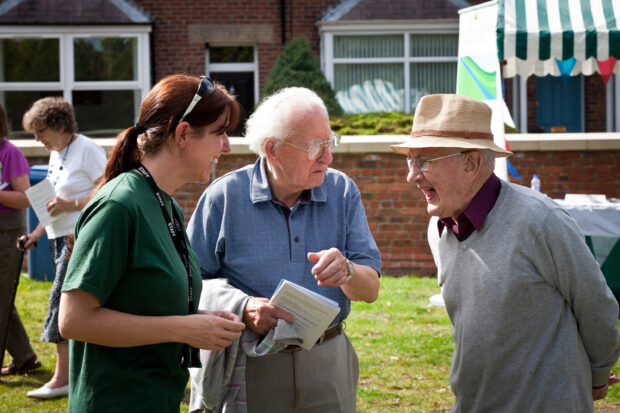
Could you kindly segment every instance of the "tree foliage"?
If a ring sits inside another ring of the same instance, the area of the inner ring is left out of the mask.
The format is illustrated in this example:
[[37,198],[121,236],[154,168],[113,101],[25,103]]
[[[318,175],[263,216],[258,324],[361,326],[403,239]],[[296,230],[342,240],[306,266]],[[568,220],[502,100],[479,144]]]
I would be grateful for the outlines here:
[[324,101],[330,115],[341,115],[343,112],[329,83],[321,71],[319,65],[318,61],[312,54],[312,50],[309,41],[305,38],[300,37],[292,40],[283,49],[270,72],[263,91],[263,97],[268,96],[281,89],[287,87],[296,86],[309,88],[317,93]]

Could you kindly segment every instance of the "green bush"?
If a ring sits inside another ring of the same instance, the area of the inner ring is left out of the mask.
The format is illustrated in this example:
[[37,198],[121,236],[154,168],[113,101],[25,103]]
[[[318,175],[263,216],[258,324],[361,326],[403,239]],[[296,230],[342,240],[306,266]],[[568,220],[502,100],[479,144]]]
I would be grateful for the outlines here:
[[[402,112],[380,112],[376,113],[350,114],[329,117],[332,130],[340,135],[409,135],[411,131],[413,120],[413,114],[409,114]],[[505,125],[505,133],[519,133],[518,130]]]
[[408,135],[411,130],[413,115],[401,112],[380,112],[378,113],[348,114],[337,116],[333,116],[329,119],[333,131],[341,135]]
[[292,40],[282,50],[269,74],[263,90],[263,97],[268,96],[281,89],[287,87],[296,86],[309,88],[314,91],[322,98],[326,105],[330,115],[341,115],[343,112],[329,83],[320,69],[318,61],[312,54],[312,50],[309,41],[305,38],[300,37]]

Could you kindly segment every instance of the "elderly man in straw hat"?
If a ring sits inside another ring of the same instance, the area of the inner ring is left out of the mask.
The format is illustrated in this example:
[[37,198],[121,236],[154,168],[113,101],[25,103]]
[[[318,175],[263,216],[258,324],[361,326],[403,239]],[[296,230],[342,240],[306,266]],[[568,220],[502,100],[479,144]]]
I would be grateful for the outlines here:
[[593,399],[605,397],[608,385],[616,380],[610,370],[619,355],[618,305],[608,287],[574,220],[549,198],[528,188],[500,180],[493,172],[495,158],[509,156],[510,152],[495,145],[490,128],[491,110],[484,102],[455,95],[431,95],[421,99],[415,114],[411,138],[402,144],[392,146],[392,150],[407,156],[408,168],[407,181],[416,185],[424,194],[431,217],[428,234],[447,311],[452,322],[455,345],[450,377],[451,387],[456,397],[452,412],[593,412]]

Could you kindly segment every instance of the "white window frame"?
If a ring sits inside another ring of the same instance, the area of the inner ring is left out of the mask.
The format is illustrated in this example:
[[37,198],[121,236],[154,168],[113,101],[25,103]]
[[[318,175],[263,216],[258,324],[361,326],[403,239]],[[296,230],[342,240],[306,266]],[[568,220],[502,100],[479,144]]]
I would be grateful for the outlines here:
[[[406,23],[401,22],[372,24],[354,24],[334,22],[320,22],[319,31],[321,42],[321,68],[333,90],[334,87],[334,64],[403,63],[404,67],[403,73],[404,77],[404,109],[407,113],[411,113],[411,100],[410,63],[429,63],[458,62],[458,55],[450,56],[414,57],[410,56],[410,35],[425,34],[454,34],[458,36],[459,32],[458,19],[448,21],[444,20],[425,20],[424,22]],[[403,57],[383,58],[334,58],[334,36],[364,36],[393,35],[400,34],[404,36],[404,52]]]
[[[253,72],[254,82],[254,105],[258,104],[259,96],[259,73],[258,50],[258,46],[255,44],[236,44],[232,45],[222,44],[211,44],[206,48],[205,59],[205,74],[209,77],[211,77],[211,72]],[[210,63],[210,46],[217,47],[238,47],[240,46],[253,48],[253,62],[249,63]]]
[[[62,91],[64,99],[72,103],[72,92],[83,90],[141,90],[141,101],[145,98],[151,87],[150,76],[150,51],[149,36],[152,29],[150,25],[138,26],[30,26],[0,26],[0,39],[49,38],[59,38],[60,81],[44,82],[0,82],[0,91]],[[74,50],[73,46],[75,38],[102,38],[100,37],[137,38],[137,79],[130,81],[76,81],[74,77]],[[136,119],[139,113],[133,114]]]

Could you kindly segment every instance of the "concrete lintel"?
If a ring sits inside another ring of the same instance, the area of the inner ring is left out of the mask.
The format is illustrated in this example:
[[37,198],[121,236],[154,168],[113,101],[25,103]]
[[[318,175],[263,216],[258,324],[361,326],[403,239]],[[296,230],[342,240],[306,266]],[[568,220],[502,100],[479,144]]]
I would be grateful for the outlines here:
[[229,45],[234,44],[241,44],[243,45],[261,43],[266,43],[273,44],[275,40],[274,28],[272,24],[192,24],[188,26],[188,32],[189,42],[193,44],[198,43],[223,44]]

